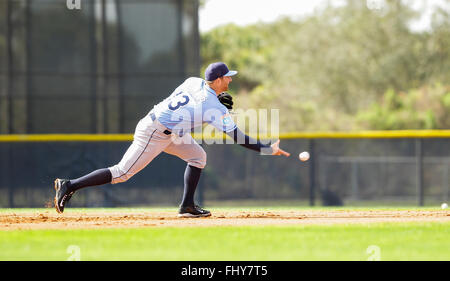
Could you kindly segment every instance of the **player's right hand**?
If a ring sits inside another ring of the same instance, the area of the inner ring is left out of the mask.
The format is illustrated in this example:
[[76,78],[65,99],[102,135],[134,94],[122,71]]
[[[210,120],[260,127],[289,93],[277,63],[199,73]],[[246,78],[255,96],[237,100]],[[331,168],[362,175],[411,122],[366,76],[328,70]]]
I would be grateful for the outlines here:
[[271,145],[272,150],[272,152],[273,150],[272,155],[283,155],[287,157],[291,156],[289,155],[291,154],[283,150],[279,147],[280,140],[278,139],[276,142]]

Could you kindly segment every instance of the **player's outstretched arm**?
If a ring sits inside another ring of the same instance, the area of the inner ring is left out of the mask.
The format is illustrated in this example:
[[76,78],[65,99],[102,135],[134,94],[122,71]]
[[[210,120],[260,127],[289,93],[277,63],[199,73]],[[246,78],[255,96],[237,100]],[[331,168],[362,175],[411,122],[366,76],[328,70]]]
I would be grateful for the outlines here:
[[264,154],[275,155],[283,155],[287,157],[291,154],[279,148],[279,144],[280,140],[279,140],[270,146],[263,144],[257,140],[254,139],[248,136],[244,133],[238,128],[236,126],[236,129],[232,131],[225,133],[229,136],[234,140],[234,142],[246,148],[259,152],[263,152]]
[[271,145],[272,151],[272,155],[283,155],[287,157],[291,156],[289,155],[291,154],[285,151],[279,147],[280,140],[278,139],[276,142]]

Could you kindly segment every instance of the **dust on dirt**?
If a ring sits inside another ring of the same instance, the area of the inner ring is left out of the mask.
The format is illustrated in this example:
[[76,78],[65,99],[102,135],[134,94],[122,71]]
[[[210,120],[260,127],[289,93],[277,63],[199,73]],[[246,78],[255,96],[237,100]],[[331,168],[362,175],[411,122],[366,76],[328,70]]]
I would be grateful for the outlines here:
[[103,211],[67,212],[63,214],[59,214],[49,208],[49,210],[30,212],[8,212],[0,213],[0,230],[51,229],[80,229],[113,228],[169,227],[192,227],[225,226],[270,225],[307,225],[368,223],[387,222],[450,222],[450,210],[367,210],[363,211],[355,210],[323,210],[279,211],[212,211],[212,216],[204,218],[178,218],[176,212],[142,211],[136,212],[130,211],[126,212]]

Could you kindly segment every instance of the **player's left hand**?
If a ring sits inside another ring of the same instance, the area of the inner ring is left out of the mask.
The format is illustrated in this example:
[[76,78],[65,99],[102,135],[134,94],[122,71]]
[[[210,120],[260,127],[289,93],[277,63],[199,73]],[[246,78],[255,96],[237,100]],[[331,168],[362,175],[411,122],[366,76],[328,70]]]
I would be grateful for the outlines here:
[[290,155],[291,154],[283,150],[279,147],[280,140],[277,140],[276,142],[271,145],[272,149],[272,155],[285,155],[283,156],[289,157]]
[[229,110],[231,110],[233,105],[232,96],[226,92],[224,92],[218,95],[218,97],[219,101]]

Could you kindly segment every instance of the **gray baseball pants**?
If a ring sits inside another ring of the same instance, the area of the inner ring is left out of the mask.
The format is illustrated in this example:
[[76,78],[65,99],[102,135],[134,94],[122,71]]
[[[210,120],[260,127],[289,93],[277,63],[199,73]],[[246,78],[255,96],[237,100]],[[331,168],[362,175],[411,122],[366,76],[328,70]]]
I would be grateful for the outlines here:
[[109,168],[112,175],[112,179],[111,183],[115,184],[126,181],[145,167],[157,156],[162,152],[174,155],[182,159],[192,166],[202,169],[205,167],[207,157],[206,153],[200,145],[194,140],[190,134],[186,134],[181,137],[173,133],[168,135],[163,132],[168,129],[156,119],[153,121],[149,114],[140,120],[136,128],[133,141],[121,160],[118,164]]

